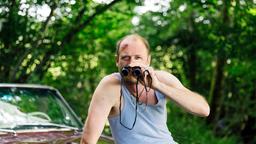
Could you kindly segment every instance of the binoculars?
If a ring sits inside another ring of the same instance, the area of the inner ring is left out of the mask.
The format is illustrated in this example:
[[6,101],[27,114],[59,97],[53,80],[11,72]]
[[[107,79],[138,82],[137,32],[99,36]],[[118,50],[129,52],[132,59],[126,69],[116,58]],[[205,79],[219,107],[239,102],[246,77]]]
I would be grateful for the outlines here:
[[[128,66],[126,66],[122,68],[121,72],[120,72],[122,77],[125,78],[129,75],[131,75],[136,78],[137,78],[137,83],[138,81],[141,82],[144,86],[145,84],[145,89],[147,92],[151,89],[146,88],[146,81],[147,81],[148,88],[149,87],[153,86],[152,85],[152,78],[148,70],[142,71],[141,67],[137,66],[132,67]],[[146,79],[147,79],[145,82],[144,78],[146,75]]]
[[121,75],[124,77],[129,76],[127,75],[131,74],[136,77],[138,77],[142,76],[143,73],[142,72],[141,67],[137,66],[132,67],[128,66],[124,66],[126,67],[123,67],[121,71]]

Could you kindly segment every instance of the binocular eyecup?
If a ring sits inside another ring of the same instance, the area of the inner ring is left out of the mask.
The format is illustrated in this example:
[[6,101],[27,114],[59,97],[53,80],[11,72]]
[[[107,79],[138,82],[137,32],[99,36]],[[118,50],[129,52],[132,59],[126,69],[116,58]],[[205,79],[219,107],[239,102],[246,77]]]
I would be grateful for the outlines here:
[[129,75],[130,72],[133,76],[138,77],[142,75],[142,72],[141,67],[137,66],[132,67],[128,66],[124,66],[126,67],[123,67],[121,71],[121,75],[124,76],[124,77]]

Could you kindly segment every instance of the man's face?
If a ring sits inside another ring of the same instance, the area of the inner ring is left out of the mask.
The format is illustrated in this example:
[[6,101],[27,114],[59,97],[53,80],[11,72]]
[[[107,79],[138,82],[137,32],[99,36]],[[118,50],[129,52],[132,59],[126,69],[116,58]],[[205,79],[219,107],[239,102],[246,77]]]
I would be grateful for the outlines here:
[[133,38],[134,37],[129,37],[125,39],[120,43],[119,54],[116,59],[116,64],[120,71],[124,66],[132,66],[130,67],[137,66],[143,67],[151,65],[150,64],[150,57],[148,53],[148,51],[145,45],[141,40]]
[[145,66],[149,66],[150,62],[150,56],[148,55],[148,51],[145,45],[141,40],[133,38],[134,37],[129,37],[125,39],[120,43],[119,54],[116,59],[116,64],[119,69],[120,69],[125,66],[141,66],[141,67]]

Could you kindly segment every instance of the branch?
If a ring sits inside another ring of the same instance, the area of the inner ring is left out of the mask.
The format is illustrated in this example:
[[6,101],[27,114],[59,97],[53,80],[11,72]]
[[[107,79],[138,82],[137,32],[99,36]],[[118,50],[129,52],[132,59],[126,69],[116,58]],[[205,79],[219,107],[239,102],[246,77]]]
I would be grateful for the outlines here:
[[[84,2],[84,7],[79,11],[77,17],[75,19],[75,23],[80,23],[81,20],[86,9],[86,5]],[[87,2],[87,1],[86,0],[86,2]]]
[[[37,56],[33,56],[25,67],[21,67],[22,70],[20,71],[23,71],[19,77],[20,78],[17,80],[15,80],[15,76],[21,65],[21,64],[25,59],[29,53],[33,52],[33,50],[38,50],[38,48],[40,45],[40,40],[41,42],[44,36],[44,33],[46,29],[48,24],[49,24],[50,19],[53,15],[54,11],[55,10],[57,6],[55,2],[51,7],[51,10],[49,15],[45,21],[44,21],[40,30],[40,32],[36,41],[32,42],[32,45],[33,49],[26,49],[24,53],[19,57],[18,61],[14,67],[14,71],[13,69],[9,77],[10,82],[11,81],[20,81],[19,79],[23,79],[21,81],[24,82],[25,82],[23,78],[21,77],[26,77],[25,75],[27,74],[23,73],[25,71],[32,65],[34,61],[34,57],[38,57]],[[28,10],[26,13],[28,14]]]
[[54,12],[57,7],[56,3],[55,3],[51,6],[51,10],[49,15],[46,20],[43,24],[42,29],[41,27],[41,32],[44,32],[45,31],[47,26],[49,22],[51,17],[52,17]]
[[109,4],[104,6],[105,7],[99,8],[95,8],[99,10],[97,10],[82,23],[79,25],[70,30],[64,37],[62,41],[62,46],[67,43],[69,43],[76,34],[84,28],[98,15],[103,13],[104,12],[116,3],[122,0],[115,0],[113,1]]
[[[78,25],[69,31],[64,38],[63,38],[60,46],[57,46],[56,43],[53,43],[52,48],[47,51],[40,63],[40,64],[37,65],[33,73],[38,73],[41,71],[45,71],[46,70],[51,59],[51,56],[56,55],[59,51],[58,47],[59,48],[63,48],[64,45],[69,43],[76,34],[84,28],[97,16],[103,13],[112,6],[119,1],[122,1],[120,0],[115,0],[110,3],[111,4],[106,5],[103,7],[99,8],[90,16],[82,23],[79,25]],[[79,15],[82,14],[85,9],[81,9],[77,18],[78,22],[80,20]],[[31,73],[27,75],[26,78],[27,79],[32,73]],[[39,77],[42,77],[42,73],[41,76]]]

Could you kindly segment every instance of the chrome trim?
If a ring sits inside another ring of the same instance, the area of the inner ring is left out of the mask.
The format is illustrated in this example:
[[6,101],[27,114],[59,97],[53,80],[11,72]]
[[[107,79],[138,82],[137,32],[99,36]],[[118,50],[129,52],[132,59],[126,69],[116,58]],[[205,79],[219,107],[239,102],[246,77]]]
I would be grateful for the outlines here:
[[20,87],[24,88],[22,87],[27,88],[25,87],[30,88],[42,88],[56,90],[56,89],[50,86],[37,84],[31,84],[17,83],[0,83],[0,87]]

